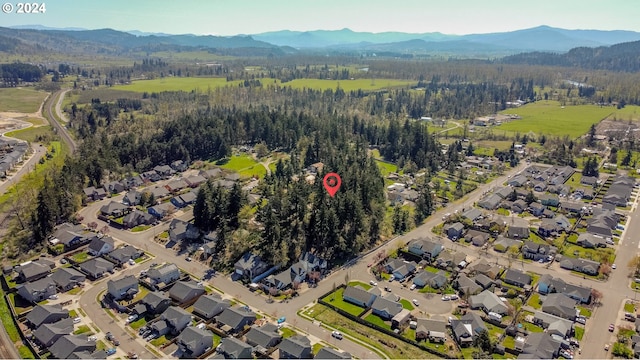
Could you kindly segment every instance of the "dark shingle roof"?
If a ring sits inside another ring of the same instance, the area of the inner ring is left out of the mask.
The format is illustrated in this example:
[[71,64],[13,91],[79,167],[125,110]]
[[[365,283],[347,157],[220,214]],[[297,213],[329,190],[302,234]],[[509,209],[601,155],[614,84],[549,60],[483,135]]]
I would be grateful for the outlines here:
[[68,311],[62,309],[62,307],[59,303],[55,305],[38,305],[32,309],[30,313],[26,317],[27,320],[33,324],[36,328],[50,319],[50,315],[57,319],[60,318],[68,318],[69,316]]

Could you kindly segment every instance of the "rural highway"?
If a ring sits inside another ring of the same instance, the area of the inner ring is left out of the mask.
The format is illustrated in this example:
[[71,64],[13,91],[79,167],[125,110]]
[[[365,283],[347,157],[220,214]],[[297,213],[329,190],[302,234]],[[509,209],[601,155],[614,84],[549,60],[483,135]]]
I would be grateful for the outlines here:
[[58,115],[62,120],[64,116],[61,112],[59,104],[60,104],[68,90],[59,90],[53,94],[46,100],[45,105],[45,110],[44,114],[47,119],[52,126],[56,129],[56,131],[69,148],[71,153],[73,153],[77,150],[77,146],[75,142],[65,127],[60,124],[56,119],[54,115],[54,106],[56,111],[58,111]]

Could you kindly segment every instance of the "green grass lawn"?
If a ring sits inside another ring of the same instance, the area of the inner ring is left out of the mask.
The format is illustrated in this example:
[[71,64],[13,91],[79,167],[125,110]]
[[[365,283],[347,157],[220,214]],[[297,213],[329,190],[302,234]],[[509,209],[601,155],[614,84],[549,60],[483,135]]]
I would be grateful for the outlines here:
[[351,281],[347,284],[350,286],[359,286],[368,291],[369,290],[373,287],[369,284],[363,282],[357,281]]
[[312,346],[312,353],[315,355],[325,346],[320,343],[320,342],[316,343]]
[[0,291],[1,296],[0,303],[0,318],[4,327],[12,342],[17,342],[20,338],[18,330],[14,322],[4,296],[4,292]]
[[101,350],[106,350],[108,348],[105,342],[101,340],[97,340],[99,341],[96,341],[96,350],[100,351]]
[[635,313],[635,307],[633,303],[625,303],[624,307],[624,311],[627,312],[631,313]]
[[166,343],[168,340],[165,335],[163,335],[159,337],[150,341],[151,344],[157,347],[159,347]]
[[589,309],[585,307],[581,306],[577,306],[577,310],[578,308],[580,312],[580,315],[584,316],[588,318],[590,318],[592,315],[592,311]]
[[381,327],[387,329],[391,330],[391,326],[378,316],[373,314],[370,314],[364,318],[364,320]]
[[401,299],[400,302],[402,304],[403,308],[408,310],[410,311],[414,310],[414,306],[413,305],[409,300],[405,299]]
[[514,120],[496,127],[497,130],[504,131],[520,132],[522,134],[530,132],[541,134],[560,136],[567,135],[572,138],[576,138],[586,133],[592,124],[595,124],[609,115],[615,112],[615,108],[609,107],[601,107],[594,105],[579,105],[573,106],[569,105],[562,107],[558,101],[538,101],[534,103],[527,104],[517,109],[508,109],[500,112],[510,114],[516,113],[523,118],[519,120]]
[[280,332],[283,338],[288,338],[297,335],[297,332],[293,330],[286,327],[282,327],[280,330]]
[[89,326],[87,325],[81,325],[72,333],[75,335],[85,334],[91,332],[91,330]]
[[376,161],[376,165],[377,164],[382,176],[386,179],[386,176],[393,172],[397,172],[397,166],[395,165],[380,161]]
[[527,300],[527,305],[532,307],[535,309],[539,309],[541,308],[540,295],[537,293],[533,293],[530,297],[528,301]]
[[574,327],[575,331],[575,336],[578,341],[581,341],[584,335],[585,330],[584,327],[578,326],[576,326]]
[[83,289],[80,287],[76,287],[66,292],[66,293],[70,295],[77,295],[81,293]]
[[90,255],[86,252],[75,253],[71,258],[77,263],[81,263],[89,259]]
[[543,328],[528,322],[523,322],[523,325],[525,329],[531,332],[544,332],[544,330]]
[[69,316],[70,318],[74,318],[78,317],[78,315],[77,311],[72,309],[72,310],[69,311]]
[[31,350],[25,345],[21,345],[18,347],[18,351],[21,359],[35,359],[35,357]]
[[145,317],[142,317],[135,321],[130,323],[129,325],[132,329],[137,330],[143,326],[147,325],[147,321]]
[[511,336],[505,336],[505,337],[503,341],[503,345],[505,348],[514,349],[515,347],[515,338]]
[[40,138],[52,139],[56,136],[52,129],[52,127],[48,125],[44,126],[36,127],[31,127],[6,133],[6,136],[21,139],[30,142],[36,142]]
[[140,225],[133,227],[131,230],[131,232],[141,232],[151,228],[153,226],[151,225]]
[[232,156],[231,158],[216,162],[222,168],[234,171],[239,173],[241,177],[246,178],[256,176],[262,179],[266,174],[266,169],[249,155],[245,154],[238,156]]
[[10,111],[12,112],[33,113],[37,112],[48,93],[41,91],[37,91],[32,89],[22,88],[2,88],[0,91],[0,112],[6,112]]
[[357,317],[364,309],[356,305],[350,303],[343,300],[342,296],[343,294],[344,288],[340,288],[333,293],[326,296],[323,300],[328,303],[333,305]]

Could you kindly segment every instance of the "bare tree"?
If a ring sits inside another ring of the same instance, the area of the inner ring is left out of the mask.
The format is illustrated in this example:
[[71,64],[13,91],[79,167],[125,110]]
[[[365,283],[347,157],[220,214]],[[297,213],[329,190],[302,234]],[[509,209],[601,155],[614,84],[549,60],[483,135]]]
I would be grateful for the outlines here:
[[602,303],[600,302],[603,296],[603,293],[600,291],[594,288],[592,288],[591,291],[591,300],[594,305],[598,305]]

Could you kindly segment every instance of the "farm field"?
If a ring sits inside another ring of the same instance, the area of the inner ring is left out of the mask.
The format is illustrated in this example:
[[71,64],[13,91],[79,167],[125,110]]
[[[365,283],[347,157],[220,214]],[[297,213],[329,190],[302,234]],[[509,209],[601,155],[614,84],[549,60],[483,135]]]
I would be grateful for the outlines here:
[[[137,92],[188,91],[196,90],[205,91],[209,88],[217,88],[229,85],[234,86],[242,81],[238,80],[228,82],[225,78],[201,77],[167,77],[158,79],[133,81],[130,85],[117,85],[110,89]],[[351,91],[360,89],[365,90],[377,90],[385,88],[407,86],[415,83],[414,81],[406,80],[382,79],[329,80],[313,79],[297,79],[284,83],[279,80],[271,78],[258,79],[264,84],[276,84],[282,86],[287,86],[296,89],[309,88],[321,90],[341,88],[345,91]]]
[[588,105],[568,106],[562,107],[558,101],[539,101],[534,103],[528,104],[516,109],[508,109],[500,112],[506,114],[517,114],[523,118],[496,126],[496,130],[501,130],[515,132],[519,132],[523,134],[530,132],[541,134],[559,136],[569,135],[572,138],[576,138],[586,133],[592,124],[595,124],[615,112],[617,110],[612,107],[601,107],[594,105]]
[[614,119],[626,121],[630,120],[635,121],[640,120],[640,106],[632,105],[628,105],[623,108],[615,110],[615,112],[610,116],[606,119]]
[[0,90],[0,111],[6,112],[10,111],[14,112],[31,113],[37,112],[48,93],[31,89],[21,88],[4,88]]

